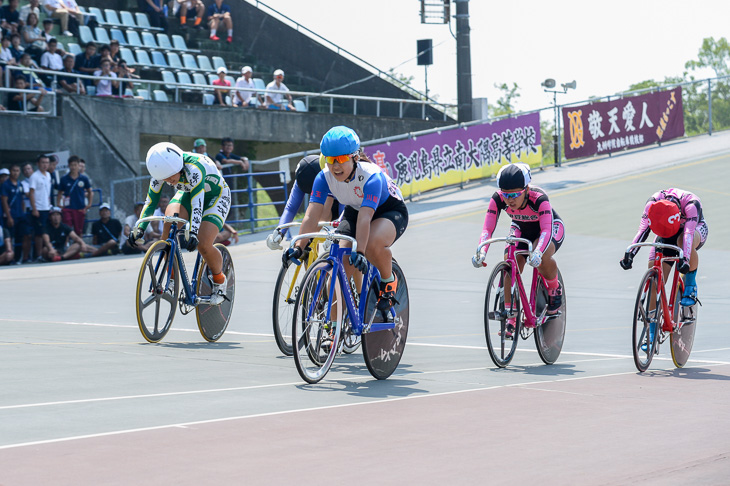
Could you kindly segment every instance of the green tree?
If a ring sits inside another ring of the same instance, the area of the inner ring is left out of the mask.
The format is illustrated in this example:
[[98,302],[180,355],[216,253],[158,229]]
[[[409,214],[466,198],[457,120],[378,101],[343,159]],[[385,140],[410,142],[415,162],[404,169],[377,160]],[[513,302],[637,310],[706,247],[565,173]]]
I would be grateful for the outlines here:
[[493,86],[500,90],[501,94],[495,105],[489,105],[489,109],[490,117],[494,118],[514,113],[516,112],[515,101],[522,95],[517,91],[521,88],[516,83],[513,82],[511,88],[506,82],[500,85],[496,84]]
[[727,39],[723,37],[717,40],[712,37],[704,38],[698,54],[698,59],[687,61],[685,68],[689,70],[695,70],[704,68],[708,68],[712,69],[717,77],[730,74],[730,45]]

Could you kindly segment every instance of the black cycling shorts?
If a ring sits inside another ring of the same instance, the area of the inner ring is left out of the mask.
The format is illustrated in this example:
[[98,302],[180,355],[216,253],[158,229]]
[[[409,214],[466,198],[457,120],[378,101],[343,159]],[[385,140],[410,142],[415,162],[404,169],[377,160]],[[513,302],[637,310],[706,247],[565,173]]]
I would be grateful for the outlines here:
[[[394,241],[397,241],[403,234],[407,228],[409,217],[405,202],[393,199],[396,203],[384,205],[376,209],[374,214],[372,220],[383,218],[387,219],[394,224],[396,231],[396,237]],[[344,212],[344,216],[336,232],[351,237],[356,238],[356,229],[359,212],[351,207],[346,205]]]

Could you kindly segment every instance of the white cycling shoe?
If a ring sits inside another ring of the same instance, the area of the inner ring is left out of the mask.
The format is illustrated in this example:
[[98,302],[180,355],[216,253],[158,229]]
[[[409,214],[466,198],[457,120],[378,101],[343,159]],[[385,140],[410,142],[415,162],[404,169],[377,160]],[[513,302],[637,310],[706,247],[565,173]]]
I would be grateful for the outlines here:
[[211,274],[207,274],[211,284],[211,288],[210,305],[219,305],[226,299],[227,285],[227,279],[224,274],[224,282],[220,284],[215,283]]

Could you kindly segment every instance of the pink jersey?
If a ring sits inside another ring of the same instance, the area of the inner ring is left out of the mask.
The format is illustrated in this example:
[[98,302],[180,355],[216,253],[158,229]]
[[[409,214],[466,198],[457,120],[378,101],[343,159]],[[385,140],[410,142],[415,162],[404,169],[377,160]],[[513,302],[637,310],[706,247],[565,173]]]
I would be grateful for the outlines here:
[[[691,253],[694,234],[699,224],[704,222],[700,199],[692,193],[675,188],[670,188],[656,193],[650,197],[645,206],[643,214],[641,218],[638,231],[632,243],[633,244],[643,242],[646,240],[650,232],[648,213],[649,208],[653,202],[665,199],[674,202],[680,207],[681,217],[681,230],[684,234],[683,247],[683,251],[687,259]],[[638,252],[639,248],[633,248],[630,252],[634,255]]]
[[[546,194],[541,188],[530,186],[524,206],[515,210],[511,209],[503,200],[499,192],[495,192],[490,200],[484,223],[480,240],[480,244],[490,238],[491,238],[496,227],[500,212],[504,210],[512,219],[512,228],[510,234],[519,237],[524,233],[529,234],[540,234],[536,249],[542,252],[546,250],[551,241],[554,219],[559,219],[557,213],[553,210]],[[484,252],[489,248],[485,245]]]

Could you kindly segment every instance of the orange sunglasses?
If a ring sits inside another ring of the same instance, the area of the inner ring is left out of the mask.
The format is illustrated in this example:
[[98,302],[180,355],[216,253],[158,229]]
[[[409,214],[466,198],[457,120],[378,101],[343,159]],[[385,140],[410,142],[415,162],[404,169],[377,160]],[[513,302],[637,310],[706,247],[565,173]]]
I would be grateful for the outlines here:
[[337,163],[342,164],[350,160],[351,155],[341,155],[339,156],[325,156],[325,162],[328,164],[332,164]]

